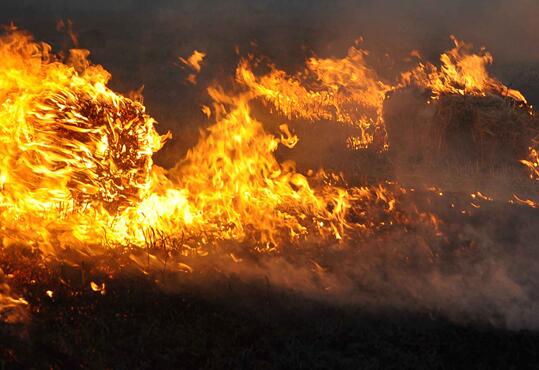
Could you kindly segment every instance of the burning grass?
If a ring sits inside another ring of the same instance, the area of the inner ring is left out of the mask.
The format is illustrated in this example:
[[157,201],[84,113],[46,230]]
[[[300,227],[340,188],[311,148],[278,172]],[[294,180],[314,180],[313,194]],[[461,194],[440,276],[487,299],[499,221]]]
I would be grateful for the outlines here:
[[[507,331],[499,327],[528,327],[535,317],[533,303],[534,266],[534,249],[523,239],[525,227],[513,231],[508,222],[522,225],[537,214],[532,209],[501,204],[481,203],[484,208],[472,217],[460,214],[460,207],[474,208],[466,204],[458,204],[459,209],[451,209],[447,203],[461,199],[461,195],[441,197],[434,193],[414,194],[415,202],[444,213],[443,220],[451,220],[451,240],[445,241],[399,227],[388,227],[384,232],[344,250],[338,245],[285,246],[279,254],[261,254],[242,244],[226,243],[203,258],[192,256],[170,256],[168,262],[157,264],[154,258],[165,252],[153,245],[147,251],[133,250],[143,262],[145,273],[140,272],[140,263],[133,263],[125,250],[111,250],[101,258],[80,257],[77,267],[63,262],[52,263],[27,247],[2,249],[1,267],[15,275],[8,282],[26,296],[32,321],[25,327],[12,326],[10,332],[5,326],[0,335],[1,355],[8,365],[26,367],[36,363],[59,367],[145,367],[165,366],[213,368],[248,366],[273,368],[280,366],[293,368],[300,365],[354,367],[387,362],[388,355],[402,367],[403,362],[415,368],[427,368],[451,361],[457,364],[524,366],[536,359],[537,339],[536,333]],[[192,268],[181,273],[175,266],[178,259]],[[530,223],[528,238],[536,238],[537,232]],[[92,288],[92,282],[105,288],[104,294]],[[490,234],[490,241],[478,237],[477,232]],[[430,348],[432,352],[425,358],[425,348]],[[502,354],[492,359],[492,351]]]
[[[149,284],[174,292],[187,284],[191,290],[219,284],[213,277],[236,275],[248,282],[265,282],[284,291],[294,291],[309,299],[377,309],[392,307],[410,311],[435,312],[455,320],[476,320],[516,328],[536,326],[536,280],[526,281],[521,272],[535,277],[538,267],[511,256],[506,247],[517,246],[531,261],[537,258],[529,248],[537,232],[524,221],[535,217],[534,200],[500,201],[478,191],[446,195],[445,189],[398,185],[391,174],[379,174],[377,183],[349,186],[342,175],[323,170],[300,172],[293,162],[276,158],[278,148],[292,150],[299,140],[292,125],[280,124],[273,132],[253,116],[251,103],[261,99],[287,119],[326,120],[349,124],[360,131],[355,147],[369,150],[372,170],[378,171],[377,160],[388,154],[412,157],[426,156],[441,168],[454,158],[483,165],[521,164],[536,136],[536,120],[522,95],[489,76],[485,67],[493,60],[487,53],[472,54],[470,46],[454,39],[455,48],[442,55],[440,68],[422,63],[395,83],[383,82],[367,62],[367,52],[353,46],[344,58],[310,58],[304,71],[290,75],[271,66],[269,74],[256,76],[253,58],[240,61],[232,94],[216,83],[207,90],[212,103],[202,109],[214,123],[201,133],[199,142],[169,170],[152,164],[152,156],[168,138],[158,135],[141,102],[124,97],[107,88],[109,75],[102,67],[90,64],[87,52],[73,49],[68,59],[52,53],[48,45],[36,42],[26,34],[11,28],[0,41],[0,98],[0,149],[4,154],[0,169],[1,266],[5,276],[0,292],[6,318],[25,306],[32,317],[58,303],[77,313],[65,319],[80,320],[103,300],[114,304],[134,288],[129,283],[116,285],[125,278],[145,276]],[[422,102],[407,122],[385,115],[388,93],[401,94],[411,85],[428,92],[429,105]],[[520,234],[496,233],[516,215],[521,222]],[[189,64],[197,74],[201,67],[201,53]],[[78,298],[91,300],[90,306],[77,307]],[[68,342],[67,350],[55,348],[60,354],[74,351]],[[502,221],[489,216],[501,212]]]

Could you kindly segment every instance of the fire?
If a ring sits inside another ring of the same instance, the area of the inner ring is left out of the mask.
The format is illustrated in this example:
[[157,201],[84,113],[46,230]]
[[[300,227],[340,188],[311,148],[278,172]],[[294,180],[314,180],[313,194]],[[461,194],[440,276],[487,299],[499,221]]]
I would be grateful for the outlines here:
[[26,320],[26,313],[24,309],[29,304],[23,297],[15,298],[12,291],[11,287],[6,283],[1,281],[3,278],[3,272],[0,270],[0,322],[15,323],[20,322]]
[[294,75],[290,75],[270,64],[270,72],[259,77],[254,74],[252,61],[244,59],[237,68],[236,79],[270,104],[279,112],[290,118],[299,118],[312,121],[329,120],[353,125],[359,128],[360,134],[349,141],[352,147],[364,148],[376,141],[380,150],[386,145],[382,111],[386,94],[392,87],[381,80],[375,70],[368,65],[366,59],[368,51],[352,46],[344,58],[309,58],[304,70]]
[[[450,94],[483,96],[490,94],[511,98],[519,104],[527,107],[527,101],[521,92],[507,87],[489,74],[487,68],[493,61],[492,55],[483,48],[478,53],[474,53],[472,45],[450,36],[455,48],[441,54],[439,67],[427,62],[421,62],[411,70],[403,72],[397,81],[384,81],[375,70],[366,62],[369,52],[353,45],[344,58],[309,58],[304,69],[296,74],[289,74],[270,63],[268,73],[257,76],[254,71],[261,63],[252,57],[242,60],[236,71],[236,80],[273,107],[280,113],[291,119],[303,119],[311,121],[329,120],[353,125],[359,128],[360,134],[356,137],[349,138],[348,145],[353,148],[373,147],[379,150],[387,149],[388,143],[384,120],[384,104],[389,92],[412,86],[430,90],[433,99]],[[415,50],[412,55],[419,58],[419,53]]]
[[509,97],[520,103],[526,105],[527,101],[521,92],[509,88],[489,74],[487,68],[493,61],[493,56],[482,47],[477,55],[473,51],[473,45],[462,41],[451,34],[451,39],[455,47],[440,56],[441,65],[438,69],[434,64],[421,62],[414,70],[402,73],[403,85],[414,85],[432,90],[433,98],[436,99],[443,94],[474,95],[483,96],[487,94],[492,94]]
[[136,204],[146,197],[149,190],[152,165],[152,154],[161,147],[166,137],[160,137],[155,130],[153,119],[147,115],[142,104],[116,94],[106,87],[110,75],[102,67],[91,65],[87,60],[88,53],[84,50],[72,49],[65,63],[44,43],[37,43],[26,33],[14,29],[0,39],[0,100],[2,107],[0,114],[0,149],[3,154],[0,170],[1,185],[0,202],[2,218],[2,233],[12,236],[11,231],[24,229],[21,236],[25,241],[30,234],[48,244],[53,237],[47,225],[56,224],[62,228],[74,224],[81,214],[95,213],[104,215],[120,211]]
[[199,51],[195,50],[188,58],[178,57],[179,61],[187,67],[193,71],[193,73],[190,73],[187,78],[187,81],[193,84],[197,84],[196,83],[197,74],[201,71],[202,67],[202,63],[206,55],[204,52]]
[[539,180],[539,154],[538,150],[534,147],[530,147],[529,150],[528,158],[526,159],[521,160],[521,163],[526,166],[529,170],[529,175],[531,179]]
[[[251,102],[261,98],[286,117],[313,120],[331,120],[359,127],[360,136],[351,140],[354,147],[388,149],[382,110],[387,93],[404,86],[383,81],[366,62],[367,52],[356,47],[350,48],[345,58],[310,58],[303,72],[290,75],[272,65],[268,74],[256,76],[254,58],[242,60],[236,71],[236,80],[243,90],[231,95],[216,84],[207,89],[213,104],[201,109],[216,122],[201,134],[199,142],[170,171],[154,165],[151,156],[164,145],[169,135],[159,135],[142,102],[115,93],[106,86],[111,75],[100,66],[90,63],[87,50],[72,49],[66,59],[53,54],[49,45],[35,41],[26,33],[11,28],[0,40],[0,150],[4,154],[0,163],[0,235],[3,246],[30,245],[49,257],[62,259],[61,251],[70,248],[89,257],[114,248],[134,251],[129,258],[141,267],[145,264],[136,251],[147,251],[146,260],[160,260],[153,249],[161,247],[203,255],[227,241],[243,244],[256,251],[279,251],[283,245],[299,246],[302,241],[341,245],[352,238],[371,237],[378,231],[397,225],[407,230],[418,223],[440,236],[441,221],[435,216],[402,201],[409,195],[405,188],[391,182],[361,187],[349,187],[340,175],[323,172],[302,174],[291,161],[278,162],[274,154],[279,147],[293,148],[299,140],[287,124],[279,125],[280,133],[271,133],[251,114]],[[442,56],[441,70],[422,64],[408,76],[407,82],[430,88],[434,93],[480,94],[490,91],[500,92],[503,85],[487,75],[484,68],[491,60],[490,54],[468,55],[468,46],[455,40],[456,48]],[[205,54],[199,52],[183,61],[198,73]],[[0,306],[26,303],[0,291]],[[190,272],[192,267],[175,260],[176,271]],[[91,290],[105,294],[105,284],[91,282]],[[525,99],[514,90],[506,89],[506,94],[525,104]],[[233,261],[242,261],[231,253]]]
[[329,189],[323,194],[316,193],[310,186],[307,178],[297,173],[292,163],[278,163],[272,155],[282,141],[265,132],[260,123],[252,118],[246,101],[240,100],[231,112],[209,129],[209,133],[187,155],[184,161],[171,171],[171,174],[190,195],[191,204],[196,205],[196,214],[204,216],[204,224],[208,231],[232,239],[242,239],[250,232],[254,232],[261,245],[277,245],[282,237],[294,239],[307,232],[307,225],[318,220],[324,221],[336,229],[336,237],[341,227],[343,215],[346,210],[345,191],[338,189]]
[[152,241],[169,239],[174,243],[181,239],[192,247],[211,245],[212,240],[250,240],[257,248],[272,249],[285,242],[295,242],[313,232],[323,238],[342,239],[351,224],[346,218],[352,202],[362,199],[379,198],[381,190],[376,191],[377,196],[331,185],[322,173],[310,178],[297,172],[292,162],[278,163],[273,154],[280,144],[292,148],[298,139],[282,124],[280,138],[269,133],[251,116],[249,102],[257,96],[251,92],[238,96],[230,96],[217,87],[210,88],[209,93],[214,102],[215,124],[201,136],[200,142],[170,171],[154,166],[151,157],[163,144],[168,136],[158,136],[152,118],[146,114],[142,104],[114,93],[106,85],[110,76],[102,67],[93,65],[87,60],[88,52],[73,49],[65,62],[53,53],[48,45],[36,42],[27,34],[13,29],[0,40],[0,71],[2,110],[0,114],[0,148],[4,154],[0,173],[2,182],[1,203],[2,233],[5,245],[29,241],[52,255],[58,248],[75,247],[88,254],[97,253],[100,247],[143,246]]
[[179,60],[187,66],[197,72],[200,72],[202,67],[201,65],[206,55],[204,52],[199,51],[195,50],[188,58],[179,57]]

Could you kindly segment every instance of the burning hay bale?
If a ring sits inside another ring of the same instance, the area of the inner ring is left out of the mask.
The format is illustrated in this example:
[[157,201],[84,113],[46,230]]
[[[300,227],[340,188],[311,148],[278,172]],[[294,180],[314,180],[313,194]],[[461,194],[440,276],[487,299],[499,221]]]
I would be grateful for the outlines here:
[[[140,200],[147,185],[152,164],[153,149],[160,141],[153,127],[153,121],[146,113],[142,104],[117,95],[102,93],[92,94],[81,89],[48,92],[45,97],[35,104],[36,108],[29,113],[27,119],[33,127],[33,136],[32,151],[22,154],[27,156],[27,162],[34,168],[45,161],[50,171],[48,175],[54,177],[59,172],[68,172],[67,186],[76,204],[84,204],[96,201],[102,203],[108,210],[114,210],[134,203]],[[42,177],[43,173],[33,172],[34,175]],[[36,184],[47,179],[35,179]]]
[[483,96],[448,94],[441,95],[437,100],[427,100],[412,89],[396,93],[387,101],[386,120],[391,152],[398,162],[407,164],[450,163],[461,165],[473,165],[483,170],[499,168],[505,166],[518,166],[520,160],[527,157],[529,147],[534,139],[539,133],[539,121],[530,112],[528,107],[510,98],[490,94]]
[[36,42],[26,33],[13,29],[0,38],[0,105],[0,150],[3,155],[0,165],[0,201],[16,213],[24,212],[31,214],[53,210],[77,211],[91,204],[115,212],[142,199],[149,187],[153,153],[161,147],[162,140],[155,130],[153,119],[146,114],[144,106],[140,103],[115,93],[106,86],[110,76],[103,68],[88,61],[88,51],[73,49],[67,59],[51,54],[51,48],[46,44]]
[[424,165],[432,169],[443,164],[445,169],[450,169],[452,163],[461,169],[465,166],[470,168],[479,169],[482,173],[486,170],[511,169],[519,165],[519,162],[528,157],[528,152],[539,132],[539,123],[532,113],[526,99],[522,93],[505,85],[489,73],[488,67],[493,61],[493,56],[483,48],[475,53],[472,45],[450,36],[455,46],[440,56],[440,66],[421,61],[415,68],[402,74],[400,84],[393,92],[392,97],[385,102],[384,113],[390,148],[395,162],[406,167]]

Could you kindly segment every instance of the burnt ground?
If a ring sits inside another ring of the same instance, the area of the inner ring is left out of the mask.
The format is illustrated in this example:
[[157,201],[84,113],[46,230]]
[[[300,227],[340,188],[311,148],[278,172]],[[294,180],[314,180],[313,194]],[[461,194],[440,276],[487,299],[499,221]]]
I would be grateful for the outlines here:
[[[27,325],[0,325],[0,368],[215,368],[351,368],[442,368],[518,369],[538,367],[539,331],[525,328],[506,329],[487,320],[453,320],[435,310],[373,309],[361,304],[344,304],[310,298],[299,291],[277,287],[266,280],[248,280],[233,274],[211,272],[211,284],[199,285],[197,280],[207,281],[209,272],[196,271],[171,291],[139,274],[123,274],[107,283],[105,296],[88,289],[89,277],[75,269],[63,284],[61,275],[35,268],[35,277],[19,288],[31,303],[31,315]],[[534,6],[529,2],[512,2],[510,7],[486,11],[482,2],[473,9],[466,8],[468,2],[451,2],[451,12],[421,6],[421,1],[404,9],[392,9],[398,2],[378,6],[371,2],[336,1],[332,3],[291,1],[231,2],[158,1],[83,2],[54,0],[44,5],[37,1],[26,0],[0,5],[2,23],[13,21],[59,49],[67,45],[67,37],[55,31],[56,19],[73,19],[82,46],[92,50],[92,59],[112,72],[111,86],[122,93],[145,85],[144,93],[149,111],[160,123],[160,131],[173,130],[176,138],[157,157],[159,163],[169,167],[197,140],[199,128],[206,123],[199,112],[198,103],[204,103],[203,90],[184,83],[186,75],[177,64],[176,57],[188,55],[195,49],[208,51],[208,61],[199,79],[199,85],[231,75],[237,61],[234,46],[247,51],[255,40],[262,53],[289,69],[299,66],[311,49],[322,55],[341,55],[357,36],[365,35],[367,48],[402,56],[413,48],[422,47],[427,55],[434,56],[449,46],[447,35],[452,33],[478,44],[486,44],[498,61],[494,68],[508,85],[522,89],[532,103],[539,101],[539,77],[535,36],[523,14],[534,15],[523,5]],[[54,290],[53,299],[43,294],[48,289]]]
[[438,369],[463,368],[486,369],[521,369],[538,367],[539,333],[525,330],[517,331],[502,330],[482,323],[460,325],[434,315],[392,311],[371,313],[359,307],[342,307],[310,300],[293,293],[274,289],[266,284],[245,284],[232,276],[221,281],[226,290],[217,298],[193,290],[168,295],[143,279],[122,280],[109,285],[107,294],[103,296],[87,290],[72,296],[62,296],[42,303],[28,326],[23,328],[3,326],[0,335],[0,355],[4,369],[30,368],[153,369],[157,368],[208,369],[363,369],[393,368],[398,369]]

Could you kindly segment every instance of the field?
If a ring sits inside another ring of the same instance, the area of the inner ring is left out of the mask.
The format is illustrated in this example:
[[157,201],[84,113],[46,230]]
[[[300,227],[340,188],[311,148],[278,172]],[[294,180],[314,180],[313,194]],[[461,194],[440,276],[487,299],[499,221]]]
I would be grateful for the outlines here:
[[[279,160],[294,159],[302,172],[322,167],[343,174],[351,186],[374,185],[389,179],[414,190],[399,195],[403,213],[412,219],[396,226],[376,213],[381,226],[371,235],[358,234],[344,250],[339,244],[307,239],[300,247],[286,244],[277,253],[255,253],[249,243],[224,242],[207,256],[195,256],[183,250],[168,251],[157,244],[139,248],[113,249],[97,259],[66,247],[64,259],[50,260],[35,248],[3,241],[0,251],[0,298],[6,283],[29,302],[22,323],[0,323],[0,369],[36,368],[145,369],[177,368],[194,369],[453,369],[523,369],[539,368],[539,265],[537,216],[539,209],[514,202],[513,193],[537,200],[537,185],[518,166],[453,162],[451,157],[415,163],[402,163],[402,152],[382,154],[345,148],[351,128],[326,120],[315,123],[297,119],[294,128],[300,139],[295,150],[280,149],[275,155]],[[510,11],[485,9],[486,5],[471,6],[440,21],[433,22],[437,11],[418,0],[415,8],[391,3],[377,6],[364,2],[336,1],[334,5],[318,1],[209,2],[204,6],[191,1],[158,1],[154,7],[143,1],[71,2],[56,0],[45,6],[34,0],[0,6],[0,23],[13,22],[60,50],[72,47],[67,34],[55,30],[57,21],[71,19],[81,47],[91,49],[91,60],[112,72],[111,89],[126,94],[143,86],[144,104],[158,123],[158,132],[172,131],[174,137],[155,157],[156,163],[169,169],[199,140],[199,130],[209,124],[199,107],[209,101],[204,87],[216,79],[230,85],[239,56],[254,50],[288,71],[297,70],[311,53],[341,56],[360,34],[374,55],[392,54],[397,60],[416,47],[433,60],[449,46],[449,32],[487,46],[497,59],[491,71],[507,86],[521,90],[532,105],[539,104],[539,74],[532,21],[513,19],[538,10],[534,4],[516,6]],[[196,49],[208,53],[196,86],[185,82],[188,72],[177,58],[189,56]],[[423,226],[421,216],[432,212],[442,220],[444,238]],[[420,116],[424,102],[415,99],[416,114],[405,115],[397,103],[390,120],[413,120]],[[253,114],[263,122],[276,121],[265,105],[256,103]],[[375,61],[391,75],[398,68],[382,57]],[[476,15],[483,15],[481,32],[475,31]],[[500,17],[510,23],[502,33],[499,28]],[[477,190],[494,196],[494,200],[482,199]],[[168,256],[156,263],[150,255]]]
[[[56,292],[53,300],[46,299],[42,292],[51,286],[42,282],[33,287],[41,310],[33,315],[32,323],[25,328],[3,326],[1,340],[3,365],[6,369],[25,368],[194,368],[209,369],[232,368],[294,369],[303,368],[315,369],[394,368],[426,369],[439,368],[483,368],[487,369],[534,368],[537,361],[539,337],[536,331],[517,331],[500,329],[481,322],[457,324],[435,313],[417,313],[398,310],[377,310],[373,312],[360,306],[337,305],[305,298],[300,294],[275,288],[264,282],[246,282],[235,276],[213,276],[213,288],[198,289],[197,283],[182,282],[183,287],[172,294],[164,292],[143,278],[138,279],[131,277],[108,283],[106,295],[102,296],[86,289],[71,296],[68,288]],[[189,279],[199,279],[198,274]]]

